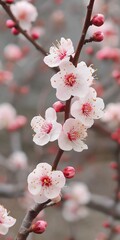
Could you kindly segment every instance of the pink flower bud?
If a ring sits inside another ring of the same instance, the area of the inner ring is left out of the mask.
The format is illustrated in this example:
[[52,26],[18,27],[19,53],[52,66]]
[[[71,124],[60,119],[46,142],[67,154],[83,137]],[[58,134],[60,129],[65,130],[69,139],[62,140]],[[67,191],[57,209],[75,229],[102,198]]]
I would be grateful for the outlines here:
[[114,169],[118,169],[118,164],[115,162],[111,162],[110,165],[111,168]]
[[10,4],[14,3],[14,0],[6,0],[6,3]]
[[61,103],[63,102],[58,101],[53,104],[53,108],[54,108],[56,112],[63,112],[65,109],[65,104]]
[[104,36],[103,32],[99,31],[98,31],[94,33],[92,37],[94,41],[99,42],[103,41],[104,37]]
[[16,118],[10,126],[9,124],[8,130],[12,132],[22,128],[23,127],[24,127],[27,122],[27,118],[24,116],[20,116],[16,117]]
[[13,27],[11,30],[12,34],[14,35],[18,35],[19,34],[19,30],[17,28]]
[[42,220],[40,220],[35,223],[33,223],[31,227],[31,231],[37,234],[41,234],[42,233],[46,230],[47,224],[47,222]]
[[37,31],[33,31],[31,34],[31,37],[35,40],[37,40],[40,36],[38,32]]
[[98,27],[103,25],[105,20],[104,15],[102,14],[97,14],[92,18],[91,22],[93,25],[98,26]]
[[89,46],[91,47],[87,47],[85,50],[88,55],[92,55],[94,52],[94,51],[93,47]]
[[75,170],[74,167],[70,166],[67,166],[63,171],[64,176],[67,178],[73,178],[75,174]]
[[9,28],[13,28],[15,26],[15,22],[10,19],[9,18],[6,22],[6,26]]
[[103,227],[106,228],[110,228],[110,223],[107,221],[106,220],[103,224]]

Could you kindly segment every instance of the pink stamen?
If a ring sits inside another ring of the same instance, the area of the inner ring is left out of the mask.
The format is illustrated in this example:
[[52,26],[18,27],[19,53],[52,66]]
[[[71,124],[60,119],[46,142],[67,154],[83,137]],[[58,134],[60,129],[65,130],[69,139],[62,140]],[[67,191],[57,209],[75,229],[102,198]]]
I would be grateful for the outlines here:
[[45,176],[41,178],[40,181],[42,182],[42,186],[47,186],[48,187],[52,185],[52,180],[49,176]]
[[82,113],[87,116],[91,113],[92,109],[92,105],[91,107],[90,103],[86,103],[82,105]]
[[65,85],[72,87],[76,82],[76,76],[72,73],[68,74],[66,74],[65,77],[65,81],[64,79]]

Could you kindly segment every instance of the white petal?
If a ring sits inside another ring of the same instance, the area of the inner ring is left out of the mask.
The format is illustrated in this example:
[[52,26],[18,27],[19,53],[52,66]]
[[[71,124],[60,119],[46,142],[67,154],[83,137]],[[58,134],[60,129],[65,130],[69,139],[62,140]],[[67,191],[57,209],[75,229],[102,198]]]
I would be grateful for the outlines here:
[[36,133],[39,132],[40,129],[45,120],[40,116],[35,116],[31,121],[31,126]]
[[5,225],[0,224],[0,234],[2,235],[6,235],[8,231],[8,227],[3,226]]
[[49,164],[45,162],[41,163],[39,163],[36,167],[37,171],[41,172],[39,173],[43,175],[41,176],[45,175],[49,175],[50,174],[52,170],[52,166]]
[[50,141],[50,135],[49,134],[45,134],[45,135],[41,137],[41,134],[35,134],[33,138],[33,141],[38,145],[42,146],[46,144]]
[[54,55],[50,54],[49,55],[44,57],[44,63],[50,67],[57,67],[59,65],[60,61],[57,54],[52,54]]
[[10,216],[6,216],[5,219],[5,221],[4,226],[7,227],[11,227],[16,223],[16,219]]
[[74,151],[80,152],[84,150],[84,149],[88,149],[88,147],[84,142],[80,140],[77,140],[73,142],[72,140],[72,146]]
[[61,83],[62,81],[63,83],[61,72],[56,73],[58,74],[53,75],[51,79],[50,79],[52,87],[55,88],[57,88]]
[[52,183],[55,187],[56,186],[60,188],[64,187],[66,180],[63,173],[60,171],[52,171]]
[[58,144],[60,148],[61,149],[65,151],[69,151],[72,150],[72,145],[70,140],[69,142],[69,140],[65,133],[62,131],[58,139]]
[[61,87],[60,85],[58,89],[57,87],[56,96],[59,100],[64,101],[68,100],[71,96],[71,94],[68,87],[66,87],[62,85]]
[[56,121],[57,118],[56,111],[52,108],[51,107],[47,109],[45,113],[45,118],[46,120],[51,122]]
[[43,191],[39,194],[34,196],[34,201],[38,203],[43,203],[47,201],[49,199],[44,195]]
[[58,139],[59,136],[62,129],[62,125],[56,122],[56,124],[55,122],[52,130],[50,134],[50,141],[52,142]]
[[41,186],[40,177],[41,176],[39,171],[39,174],[36,168],[33,172],[28,175],[28,180],[27,178],[28,184],[28,188],[29,192],[33,194],[34,195],[38,194],[41,190]]
[[49,186],[51,187],[44,188],[44,194],[48,199],[52,199],[57,197],[60,193],[61,192],[61,188],[54,186]]

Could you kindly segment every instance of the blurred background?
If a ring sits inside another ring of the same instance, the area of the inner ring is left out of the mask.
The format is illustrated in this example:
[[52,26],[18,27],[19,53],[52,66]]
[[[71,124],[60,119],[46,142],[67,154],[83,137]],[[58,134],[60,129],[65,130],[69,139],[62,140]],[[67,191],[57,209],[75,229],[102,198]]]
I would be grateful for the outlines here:
[[[1,125],[0,128],[0,204],[3,204],[17,220],[15,226],[10,229],[6,237],[1,236],[1,239],[10,240],[16,235],[26,211],[33,203],[32,198],[27,191],[27,185],[26,180],[28,175],[39,162],[47,162],[52,164],[57,151],[57,142],[50,143],[42,148],[34,144],[32,140],[33,131],[30,126],[30,122],[33,117],[40,114],[44,117],[45,109],[53,105],[56,100],[55,91],[50,84],[50,79],[54,72],[45,65],[43,61],[43,55],[34,48],[21,34],[15,36],[7,29],[5,24],[8,17],[1,6],[0,11],[0,122],[2,114],[1,105],[7,103],[13,106],[15,113],[18,117],[23,116],[19,119],[20,123],[18,129],[14,123],[7,129]],[[119,103],[120,97],[119,89],[120,85],[120,0],[96,0],[93,12],[93,16],[98,13],[104,14],[105,18],[104,26],[98,27],[91,26],[88,31],[87,39],[97,30],[103,31],[104,35],[104,41],[97,43],[89,43],[84,46],[81,55],[80,60],[85,61],[88,65],[92,64],[94,69],[96,69],[95,87],[98,95],[104,99],[106,107],[108,103]],[[68,180],[67,185],[72,181],[86,184],[91,193],[114,198],[114,191],[117,183],[113,180],[114,170],[109,167],[109,163],[115,160],[117,144],[110,138],[103,128],[111,134],[120,126],[110,122],[98,121],[96,127],[92,127],[88,132],[88,136],[87,140],[88,150],[81,153],[69,152],[65,152],[59,165],[59,169],[63,170],[67,165],[76,167],[76,174],[73,180]],[[37,40],[44,48],[48,52],[51,45],[62,37],[71,39],[76,50],[80,36],[85,17],[88,0],[47,0],[33,0],[32,3],[36,6],[39,13],[37,20],[33,25],[39,32],[39,39]],[[84,240],[82,239],[96,240],[99,233],[105,231],[102,225],[104,220],[110,218],[102,212],[88,209],[88,214],[84,218],[79,215],[77,219],[65,219],[63,212],[63,206],[59,204],[58,206],[46,209],[41,218],[47,220],[48,224],[47,231],[41,236],[34,235],[30,237],[31,240],[44,239],[53,239]],[[58,113],[59,119],[63,118],[63,113]],[[116,235],[114,239],[120,239],[120,235]],[[6,112],[7,117],[10,114]]]

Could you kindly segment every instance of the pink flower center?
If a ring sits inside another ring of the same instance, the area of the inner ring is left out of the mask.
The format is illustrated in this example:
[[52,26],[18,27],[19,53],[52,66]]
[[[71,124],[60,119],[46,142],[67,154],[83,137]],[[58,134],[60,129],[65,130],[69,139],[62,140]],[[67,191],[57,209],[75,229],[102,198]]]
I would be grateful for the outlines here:
[[92,105],[91,107],[90,103],[86,103],[82,105],[82,113],[87,116],[91,113],[92,109]]
[[67,53],[65,50],[63,52],[59,52],[59,59],[62,60],[66,57]]
[[40,179],[42,183],[42,186],[44,186],[48,187],[52,185],[52,180],[49,176],[45,176]]
[[70,141],[74,141],[78,139],[79,137],[80,139],[80,134],[77,130],[76,132],[74,128],[73,127],[70,131],[70,132],[67,133],[68,137],[68,138]]
[[76,82],[76,76],[72,73],[68,74],[66,74],[65,77],[65,81],[64,79],[65,85],[72,87]]
[[26,13],[27,12],[23,11],[19,14],[19,20],[25,20],[26,18]]
[[52,129],[52,124],[51,123],[47,123],[45,122],[42,126],[42,128],[43,132],[49,134]]

